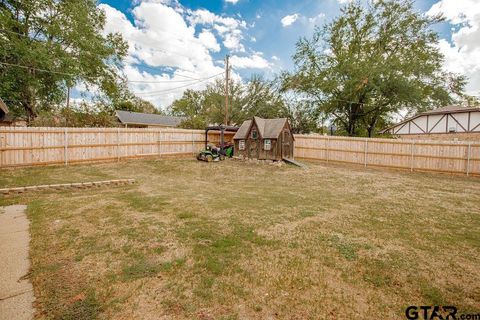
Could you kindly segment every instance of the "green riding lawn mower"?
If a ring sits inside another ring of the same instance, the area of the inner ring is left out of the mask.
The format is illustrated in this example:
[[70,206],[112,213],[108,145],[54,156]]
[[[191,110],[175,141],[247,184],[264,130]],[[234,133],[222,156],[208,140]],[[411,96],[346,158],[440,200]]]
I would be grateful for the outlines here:
[[[233,157],[234,147],[233,143],[225,141],[224,136],[224,132],[234,132],[238,131],[238,127],[221,125],[219,126],[210,126],[205,129],[205,149],[198,153],[196,158],[200,161],[204,161],[208,162],[225,160],[226,157]],[[220,131],[220,144],[217,146],[208,143],[208,131]]]

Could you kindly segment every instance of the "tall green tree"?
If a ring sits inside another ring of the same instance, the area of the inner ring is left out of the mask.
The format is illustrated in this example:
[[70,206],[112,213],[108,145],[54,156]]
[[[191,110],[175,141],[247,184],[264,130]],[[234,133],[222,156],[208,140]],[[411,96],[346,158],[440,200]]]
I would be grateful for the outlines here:
[[67,88],[83,81],[88,87],[95,87],[112,101],[119,101],[124,98],[126,86],[116,71],[127,51],[127,46],[119,34],[102,34],[106,16],[97,6],[97,0],[0,0],[0,95],[16,113],[24,114],[31,120],[43,109],[65,100]]
[[455,95],[461,95],[465,82],[464,77],[442,71],[443,57],[438,48],[438,35],[430,28],[433,24],[442,21],[442,17],[428,17],[415,11],[412,0],[376,0],[364,5],[359,1],[355,1],[342,8],[341,15],[322,28],[317,28],[312,39],[303,38],[298,41],[294,57],[295,71],[290,74],[284,74],[284,89],[306,95],[318,104],[319,110],[339,125],[349,135],[364,135],[372,136],[381,123],[388,122],[393,114],[405,109],[411,112],[423,110],[450,103]]
[[322,132],[321,120],[322,120],[315,105],[311,100],[307,99],[303,99],[295,95],[291,96],[285,96],[285,104],[287,105],[288,113],[287,118],[288,116],[293,133],[301,134],[306,133]]
[[[274,86],[272,82],[266,81],[255,75],[249,82],[245,83],[233,81],[229,82],[229,107],[228,114],[229,124],[240,124],[245,120],[256,116],[268,118],[285,117],[289,116],[289,111],[281,94]],[[223,81],[218,80],[208,85],[205,90],[198,91],[190,90],[186,90],[181,98],[173,102],[169,109],[170,114],[180,116],[184,116],[188,119],[183,125],[190,128],[203,128],[207,125],[212,124],[220,124],[225,122],[225,87]]]

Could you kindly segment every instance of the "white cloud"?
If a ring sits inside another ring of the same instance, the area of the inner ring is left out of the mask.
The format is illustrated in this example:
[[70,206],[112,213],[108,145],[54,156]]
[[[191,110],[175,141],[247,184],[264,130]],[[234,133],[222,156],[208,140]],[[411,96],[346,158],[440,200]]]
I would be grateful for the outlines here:
[[284,17],[281,19],[281,23],[283,27],[287,27],[291,25],[299,18],[299,14],[295,13],[297,14],[288,15]]
[[203,30],[199,35],[198,37],[201,43],[208,49],[215,52],[219,52],[221,49],[213,33],[208,30]]
[[316,25],[319,25],[326,16],[324,13],[320,13],[312,17],[309,17],[301,15],[297,13],[294,14],[285,16],[281,19],[281,23],[283,27],[288,27],[295,23],[299,23],[303,25],[308,28],[312,28]]
[[205,9],[193,10],[188,11],[189,16],[187,18],[191,23],[194,26],[198,24],[212,26],[219,34],[223,40],[223,45],[230,50],[236,52],[245,52],[245,47],[240,43],[244,39],[242,31],[247,28],[247,23],[243,20],[230,17],[219,16]]
[[226,33],[224,36],[224,41],[223,43],[226,48],[232,50],[230,51],[243,52],[245,51],[244,45],[240,43],[243,38],[240,31],[236,30],[234,32]]
[[308,19],[309,23],[313,24],[314,25],[319,24],[320,21],[324,19],[326,15],[323,13],[321,13],[313,17],[309,18]]
[[[161,107],[165,107],[182,95],[184,90],[188,88],[197,89],[203,89],[207,83],[216,80],[212,79],[205,82],[196,81],[192,79],[203,79],[213,75],[222,73],[224,69],[222,61],[216,61],[212,58],[211,53],[221,51],[221,45],[216,38],[222,41],[223,46],[233,51],[245,51],[242,31],[248,27],[243,20],[226,16],[219,16],[207,10],[199,10],[193,11],[180,5],[174,0],[144,0],[134,2],[135,6],[132,11],[132,21],[127,18],[124,13],[106,4],[98,5],[106,14],[105,33],[120,32],[129,45],[129,49],[124,68],[123,73],[130,81],[129,85],[130,89],[141,97]],[[259,66],[261,61],[257,58],[255,61]],[[232,76],[239,77],[235,72]],[[185,87],[177,89],[180,85]],[[196,29],[201,31],[196,34]]]
[[229,3],[234,4],[238,3],[239,0],[225,0],[225,2]]
[[454,25],[452,32],[452,42],[450,43],[445,39],[441,39],[439,45],[440,50],[445,56],[445,60],[444,69],[448,71],[463,74],[469,78],[469,82],[466,88],[467,93],[474,94],[480,93],[480,5],[478,0],[442,0],[434,4],[426,14],[431,15],[443,14],[447,21]]
[[253,55],[249,56],[240,57],[235,55],[230,58],[231,63],[233,68],[238,69],[266,69],[270,68],[270,64],[265,58],[264,59],[260,53],[254,53]]
[[336,0],[341,4],[346,4],[352,2],[352,0]]

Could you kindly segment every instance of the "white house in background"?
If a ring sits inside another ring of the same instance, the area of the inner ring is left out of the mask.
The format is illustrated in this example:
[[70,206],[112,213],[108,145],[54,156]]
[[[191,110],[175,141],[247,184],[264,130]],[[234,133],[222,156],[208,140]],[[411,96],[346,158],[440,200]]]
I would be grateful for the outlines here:
[[480,140],[480,108],[476,107],[465,107],[453,105],[422,113],[407,119],[381,131],[380,133],[389,133],[394,136],[401,138],[409,139],[466,140]]

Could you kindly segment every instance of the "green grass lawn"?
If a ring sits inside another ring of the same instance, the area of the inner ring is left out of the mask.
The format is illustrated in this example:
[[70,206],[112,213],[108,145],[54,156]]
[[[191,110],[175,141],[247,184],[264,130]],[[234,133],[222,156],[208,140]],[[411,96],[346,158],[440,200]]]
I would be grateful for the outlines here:
[[30,253],[32,264],[31,276],[37,301],[37,318],[83,319],[267,319],[405,319],[405,308],[410,305],[454,305],[462,312],[480,312],[480,179],[404,172],[317,163],[310,163],[307,170],[286,166],[278,167],[231,161],[219,163],[203,163],[192,160],[152,160],[93,165],[3,170],[0,174],[0,187],[127,178],[136,178],[136,185],[86,190],[47,191],[0,198],[0,205],[27,204],[32,238]]

